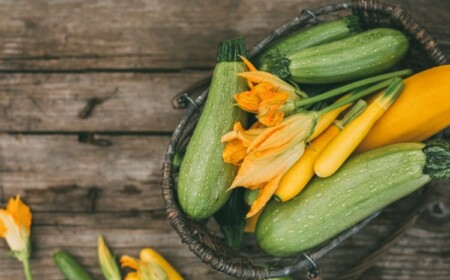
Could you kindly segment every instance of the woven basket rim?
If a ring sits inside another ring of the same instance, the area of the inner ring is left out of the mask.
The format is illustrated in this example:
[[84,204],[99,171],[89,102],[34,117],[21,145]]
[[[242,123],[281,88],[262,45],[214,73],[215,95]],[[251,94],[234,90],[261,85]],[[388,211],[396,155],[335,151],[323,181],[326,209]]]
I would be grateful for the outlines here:
[[[184,131],[198,111],[198,106],[202,105],[206,99],[207,89],[187,109],[187,111],[174,131],[163,163],[162,182],[162,194],[165,202],[167,216],[171,225],[179,235],[183,243],[187,244],[190,250],[205,263],[217,270],[238,278],[264,279],[285,276],[292,272],[305,267],[309,264],[308,260],[304,259],[289,267],[269,269],[262,266],[249,263],[234,263],[233,259],[214,250],[214,244],[204,244],[205,241],[200,238],[197,231],[189,226],[189,219],[179,207],[177,201],[175,189],[175,181],[173,175],[173,161],[177,146]],[[356,14],[371,13],[387,17],[400,26],[407,35],[420,46],[425,57],[434,65],[442,65],[447,63],[447,57],[439,48],[434,37],[430,36],[422,26],[406,11],[401,8],[373,0],[355,0],[355,1],[332,4],[313,9],[305,10],[297,17],[283,25],[265,38],[249,52],[249,57],[256,55],[268,44],[285,33],[318,16],[345,10],[351,10]],[[343,232],[326,244],[314,249],[309,255],[314,259],[318,259],[336,247],[344,240],[356,233],[378,215],[378,211],[358,224]]]

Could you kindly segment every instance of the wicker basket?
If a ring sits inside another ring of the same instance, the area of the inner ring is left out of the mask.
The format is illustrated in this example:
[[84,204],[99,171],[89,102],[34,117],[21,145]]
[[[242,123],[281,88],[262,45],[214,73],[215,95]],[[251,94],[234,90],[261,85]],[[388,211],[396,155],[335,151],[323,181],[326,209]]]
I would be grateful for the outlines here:
[[[194,100],[188,98],[187,112],[173,133],[163,166],[162,192],[165,201],[168,219],[181,238],[182,242],[188,245],[190,250],[203,261],[215,269],[239,278],[254,279],[264,279],[285,276],[293,272],[313,264],[312,259],[318,259],[337,247],[341,242],[357,232],[380,213],[374,214],[358,224],[335,237],[327,243],[308,252],[308,255],[302,254],[294,258],[276,258],[263,253],[255,247],[254,250],[242,251],[233,250],[226,245],[221,237],[215,234],[206,223],[200,223],[189,219],[179,207],[176,195],[176,175],[173,171],[173,161],[176,150],[186,145],[200,115],[200,107],[204,104],[207,94],[207,82],[204,82],[205,90]],[[255,56],[263,48],[277,38],[323,19],[328,20],[352,13],[359,15],[366,27],[392,27],[403,31],[410,39],[411,47],[404,63],[416,72],[433,66],[447,64],[447,58],[439,49],[435,39],[428,34],[421,25],[414,20],[409,13],[399,8],[376,1],[364,0],[334,4],[310,10],[304,11],[297,17],[275,30],[249,52],[249,57]],[[422,194],[406,217],[409,225],[413,224],[416,211],[423,205],[424,197],[427,193],[422,190]],[[372,258],[364,258],[369,262]],[[363,267],[367,268],[367,262]],[[403,230],[408,227],[401,227]]]

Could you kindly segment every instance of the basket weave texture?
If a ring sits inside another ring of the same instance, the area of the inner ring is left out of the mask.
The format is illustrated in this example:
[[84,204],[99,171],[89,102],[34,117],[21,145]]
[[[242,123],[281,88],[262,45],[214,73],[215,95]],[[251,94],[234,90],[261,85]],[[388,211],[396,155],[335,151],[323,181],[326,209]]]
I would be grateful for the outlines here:
[[[207,225],[189,219],[179,207],[176,195],[176,174],[173,170],[173,161],[176,150],[186,145],[200,115],[200,108],[205,102],[207,95],[207,89],[187,108],[186,113],[173,133],[163,165],[162,192],[166,207],[167,216],[172,226],[180,236],[182,242],[188,245],[189,249],[205,263],[217,270],[238,278],[251,279],[264,279],[283,276],[307,266],[309,262],[301,255],[294,258],[276,258],[265,254],[258,250],[242,251],[233,250],[224,243],[223,239],[210,231]],[[249,57],[255,56],[266,46],[273,41],[288,33],[305,27],[323,19],[332,19],[351,13],[359,15],[365,27],[391,27],[401,30],[410,39],[411,47],[404,63],[416,72],[434,66],[446,64],[448,59],[439,48],[435,39],[407,12],[401,8],[370,0],[360,0],[329,5],[304,11],[297,17],[275,30],[254,47],[249,53]],[[307,254],[314,259],[318,259],[336,247],[344,240],[357,232],[379,214],[375,213],[360,223],[339,235],[324,245],[314,249]]]

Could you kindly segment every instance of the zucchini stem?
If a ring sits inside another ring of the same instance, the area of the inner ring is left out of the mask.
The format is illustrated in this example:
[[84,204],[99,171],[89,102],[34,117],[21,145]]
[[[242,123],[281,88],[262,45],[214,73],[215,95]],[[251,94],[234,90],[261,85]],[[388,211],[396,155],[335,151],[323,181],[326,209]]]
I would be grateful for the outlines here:
[[246,56],[246,54],[245,41],[243,37],[237,37],[239,38],[231,39],[220,42],[218,49],[217,58],[217,62],[241,62],[241,56]]
[[446,141],[442,140],[432,140],[426,145],[423,151],[427,158],[426,163],[423,170],[424,173],[429,175],[434,179],[440,180],[444,180],[450,178],[450,143]]
[[405,69],[403,70],[397,71],[375,76],[365,79],[350,83],[332,90],[323,93],[312,97],[295,101],[295,107],[297,108],[312,104],[333,97],[340,95],[363,86],[375,83],[381,81],[397,77],[404,77],[409,75],[413,72],[409,69]]
[[342,100],[332,104],[326,107],[319,111],[319,115],[322,115],[328,112],[345,105],[349,103],[353,102],[365,96],[374,92],[382,89],[390,85],[395,80],[393,79],[389,79],[384,81],[383,81],[376,84],[370,87],[369,87],[350,95],[350,96]]

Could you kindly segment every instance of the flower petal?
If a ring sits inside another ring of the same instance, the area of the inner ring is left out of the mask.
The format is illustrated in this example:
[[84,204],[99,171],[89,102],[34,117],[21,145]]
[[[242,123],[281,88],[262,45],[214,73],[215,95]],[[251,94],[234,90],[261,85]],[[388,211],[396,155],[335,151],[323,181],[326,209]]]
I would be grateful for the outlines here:
[[241,122],[236,122],[233,127],[233,131],[230,132],[222,136],[221,142],[227,142],[222,155],[224,161],[231,164],[240,165],[243,159],[247,154],[247,148],[250,144],[259,134],[263,132],[265,128],[257,128],[246,130],[243,129]]
[[140,261],[137,273],[140,280],[166,280],[167,278],[167,274],[159,265],[155,264],[156,263]]
[[273,85],[277,90],[281,92],[285,92],[289,94],[289,99],[294,99],[294,100],[299,98],[295,92],[295,88],[291,85],[282,80],[278,77],[268,72],[262,71],[249,71],[247,72],[242,72],[238,74],[238,75],[247,79],[255,83],[267,82]]
[[257,113],[258,111],[260,101],[259,97],[253,94],[252,91],[246,91],[234,95],[234,98],[239,108],[245,111],[253,113]]
[[249,187],[265,183],[269,181],[283,171],[286,165],[291,164],[289,159],[294,158],[293,164],[302,155],[305,145],[305,141],[310,134],[315,122],[317,115],[312,113],[297,114],[286,119],[278,125],[266,129],[251,142],[247,150],[248,154],[244,159],[236,177],[232,183],[231,188],[240,186]]
[[255,138],[249,146],[248,150],[249,154],[253,151],[262,151],[268,149],[284,150],[284,148],[306,140],[310,134],[318,115],[314,113],[299,113],[289,117],[284,120],[278,125],[269,128]]
[[240,56],[240,57],[244,63],[247,67],[249,71],[257,71],[256,67],[245,57],[244,56]]
[[245,91],[234,95],[234,98],[237,103],[238,107],[246,111],[253,113],[257,113],[261,103],[266,99],[272,98],[275,94],[276,90],[274,86],[266,82],[261,82],[255,86],[249,91]]
[[23,203],[20,198],[20,196],[18,196],[14,199],[15,198],[10,198],[6,210],[7,211],[11,214],[17,224],[17,225],[21,226],[25,228],[29,237],[30,233],[30,229],[32,221],[32,217],[31,212],[28,206]]
[[246,130],[245,130],[240,122],[236,122],[233,127],[233,131],[230,132],[222,136],[221,141],[222,142],[228,142],[235,139],[238,139],[243,142],[246,147],[248,147],[255,138],[263,132],[264,132],[266,128],[262,127],[260,127],[256,128],[257,125],[253,125],[250,129]]
[[229,163],[236,165],[240,165],[247,154],[247,148],[244,144],[243,142],[238,139],[235,139],[228,142],[225,147],[222,155],[224,162]]
[[261,210],[267,203],[275,192],[284,173],[280,173],[275,177],[271,180],[263,187],[261,189],[256,200],[253,202],[249,211],[246,216],[246,218],[249,218],[255,215],[261,211]]
[[121,266],[123,268],[127,267],[132,269],[137,270],[139,265],[139,260],[135,258],[125,255],[123,256],[122,256],[120,260]]
[[288,98],[288,94],[283,92],[277,92],[271,97],[266,99],[261,102],[258,109],[258,113],[257,117],[260,122],[267,126],[273,126],[278,124],[282,121],[284,116],[284,112],[278,109],[285,103]]
[[271,84],[266,82],[262,82],[255,86],[255,87],[252,91],[252,93],[260,99],[260,102],[264,101],[266,99],[270,98],[274,96],[276,92],[276,88]]
[[125,276],[124,280],[141,280],[136,272],[130,272]]
[[5,217],[2,218],[2,215],[9,214],[4,210],[0,209],[0,237],[4,238],[6,236],[7,230],[8,230],[6,226],[3,222],[3,219],[5,219]]
[[[240,57],[244,63],[247,67],[249,71],[257,71],[256,67],[247,59],[243,56],[240,56]],[[251,90],[254,86],[253,82],[252,82],[249,80],[247,80],[248,85]]]
[[271,156],[259,157],[254,157],[253,154],[249,154],[244,160],[239,170],[237,175],[232,183],[231,188],[241,186],[249,188],[268,182],[281,173],[283,173],[298,160],[303,153],[305,146],[305,142],[301,142],[280,153]]
[[27,233],[25,227],[18,225],[15,220],[12,214],[6,210],[0,208],[0,222],[2,225],[2,237],[4,237],[8,244],[11,250],[19,252],[21,251],[28,250],[29,235]]

